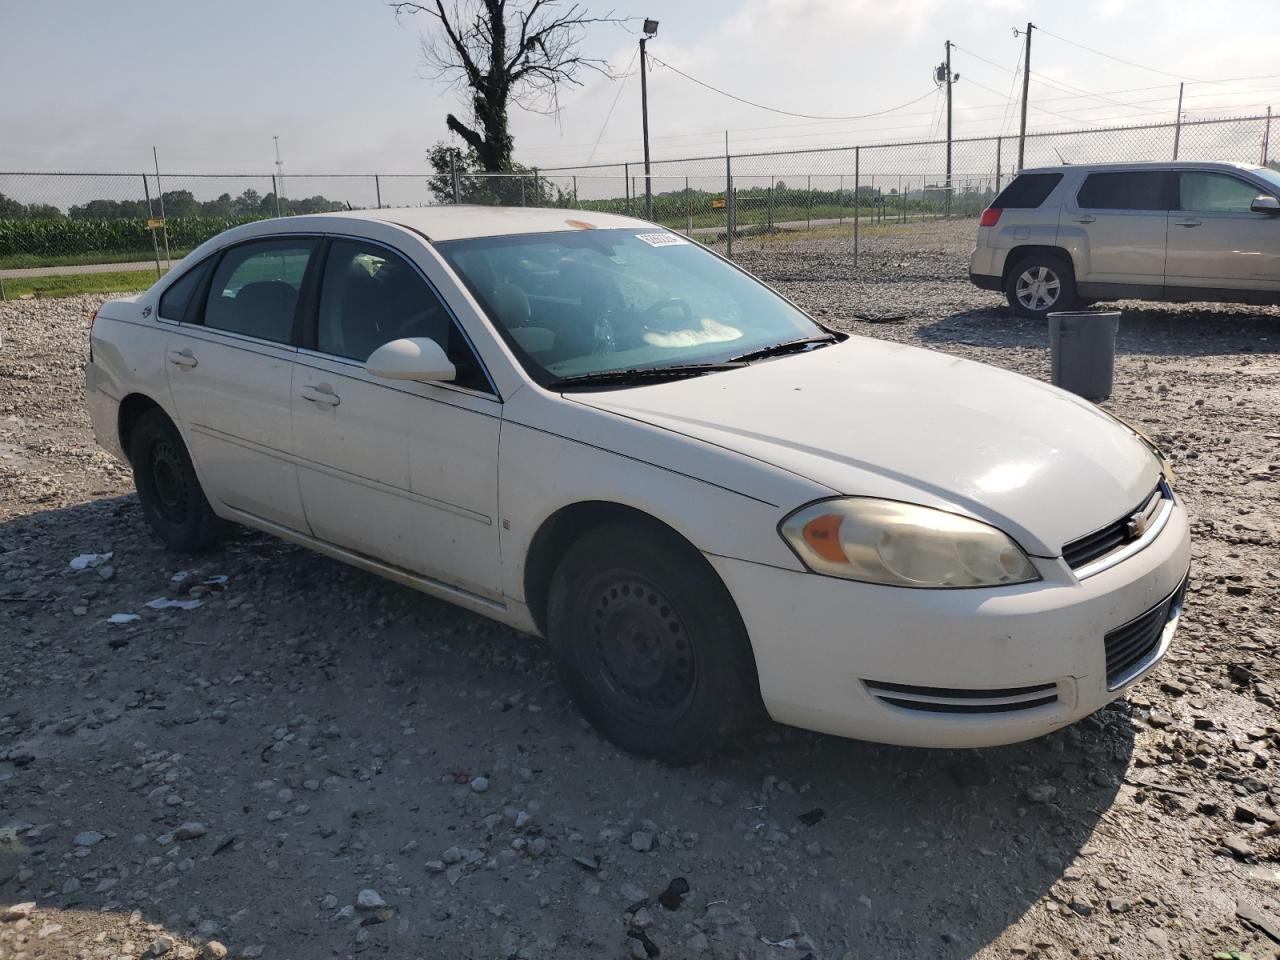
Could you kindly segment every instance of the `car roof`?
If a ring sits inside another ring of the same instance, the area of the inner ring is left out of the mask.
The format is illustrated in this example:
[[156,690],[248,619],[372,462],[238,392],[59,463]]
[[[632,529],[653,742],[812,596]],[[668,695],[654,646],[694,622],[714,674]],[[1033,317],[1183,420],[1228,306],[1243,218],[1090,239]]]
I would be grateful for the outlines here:
[[1258,165],[1223,161],[1196,161],[1188,160],[1174,161],[1145,161],[1097,163],[1064,164],[1049,166],[1029,167],[1020,172],[1027,174],[1042,173],[1061,173],[1080,170],[1095,171],[1137,171],[1141,170],[1214,169],[1242,171],[1248,172],[1261,169]]
[[373,209],[298,216],[285,218],[295,229],[311,220],[338,218],[392,223],[414,230],[433,242],[484,237],[589,229],[628,228],[654,228],[653,224],[636,218],[587,210],[473,205],[440,205],[424,207]]

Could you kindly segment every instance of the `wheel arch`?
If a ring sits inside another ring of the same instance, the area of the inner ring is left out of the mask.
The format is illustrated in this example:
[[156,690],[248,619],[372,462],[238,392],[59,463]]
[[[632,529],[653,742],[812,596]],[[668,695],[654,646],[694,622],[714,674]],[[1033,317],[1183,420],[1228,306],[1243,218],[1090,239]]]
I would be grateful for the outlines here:
[[131,450],[132,430],[143,415],[152,410],[159,410],[172,421],[172,417],[164,409],[161,404],[146,394],[135,392],[124,397],[120,403],[117,418],[117,433],[121,449],[127,459],[131,460]]
[[525,603],[539,632],[545,636],[547,609],[551,583],[560,561],[571,546],[589,531],[609,522],[626,521],[648,526],[659,531],[677,547],[705,564],[719,581],[719,575],[691,541],[670,524],[639,508],[608,500],[586,500],[562,506],[543,520],[532,538],[525,556],[523,583]]
[[1002,285],[1007,286],[1010,277],[1015,267],[1028,257],[1037,254],[1049,256],[1062,260],[1071,268],[1073,282],[1076,271],[1074,260],[1070,251],[1063,247],[1049,244],[1025,244],[1011,248],[1006,256],[1001,279]]

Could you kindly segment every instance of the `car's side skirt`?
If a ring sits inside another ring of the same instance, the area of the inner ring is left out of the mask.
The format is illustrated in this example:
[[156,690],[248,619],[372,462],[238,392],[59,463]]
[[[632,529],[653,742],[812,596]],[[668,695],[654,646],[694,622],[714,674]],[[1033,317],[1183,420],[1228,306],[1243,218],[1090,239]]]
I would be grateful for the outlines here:
[[490,598],[451,584],[421,575],[307,535],[269,520],[223,505],[219,513],[228,519],[310,549],[329,557],[454,604],[497,621],[518,630],[534,634],[538,631],[528,607],[523,603],[504,596]]

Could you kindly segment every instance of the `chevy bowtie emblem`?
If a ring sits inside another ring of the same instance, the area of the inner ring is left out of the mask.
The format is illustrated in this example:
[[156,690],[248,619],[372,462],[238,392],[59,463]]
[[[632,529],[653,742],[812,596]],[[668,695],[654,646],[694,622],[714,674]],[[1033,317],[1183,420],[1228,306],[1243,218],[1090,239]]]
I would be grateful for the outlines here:
[[1149,528],[1150,522],[1147,516],[1144,512],[1140,511],[1135,513],[1128,519],[1127,526],[1127,530],[1128,538],[1132,540],[1140,538]]

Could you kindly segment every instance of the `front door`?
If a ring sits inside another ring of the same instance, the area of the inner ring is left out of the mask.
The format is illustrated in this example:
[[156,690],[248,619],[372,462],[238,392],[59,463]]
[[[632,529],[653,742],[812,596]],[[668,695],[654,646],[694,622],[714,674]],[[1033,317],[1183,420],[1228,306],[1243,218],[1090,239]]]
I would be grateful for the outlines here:
[[1171,175],[1163,170],[1096,172],[1088,175],[1075,197],[1069,197],[1063,211],[1059,229],[1080,230],[1085,238],[1085,254],[1078,266],[1077,282],[1160,288],[1164,280],[1164,265]]
[[161,318],[182,320],[171,329],[166,341],[170,389],[176,411],[208,496],[234,509],[304,533],[307,529],[292,456],[291,389],[296,348],[294,344],[295,316],[304,275],[317,241],[307,237],[286,237],[247,242],[228,249],[213,265],[207,300],[184,311],[185,318]]
[[1242,178],[1218,172],[1187,171],[1179,173],[1177,208],[1169,213],[1166,283],[1169,287],[1280,291],[1280,217],[1274,214],[1255,212],[1249,209],[1255,198],[1268,191]]
[[[436,292],[406,259],[383,245],[352,239],[333,239],[325,255],[315,330],[307,348],[299,353],[293,384],[294,432],[303,502],[311,528],[318,538],[469,591],[493,597],[500,595],[500,566],[497,518],[497,457],[502,408],[472,351]],[[363,363],[378,345],[404,337],[431,337],[443,346],[460,373],[449,385],[380,380],[366,371]]]

